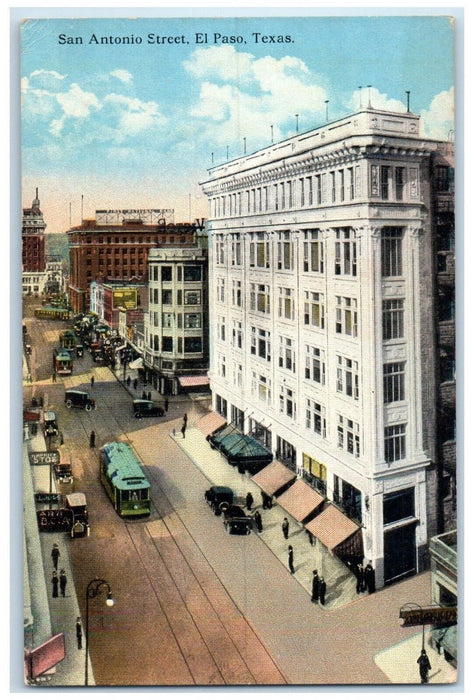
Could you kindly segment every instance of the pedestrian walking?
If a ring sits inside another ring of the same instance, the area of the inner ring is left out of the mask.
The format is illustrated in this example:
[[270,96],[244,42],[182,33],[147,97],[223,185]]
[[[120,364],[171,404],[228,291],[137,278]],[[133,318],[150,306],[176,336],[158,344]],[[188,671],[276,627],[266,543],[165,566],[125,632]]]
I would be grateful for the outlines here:
[[57,571],[59,558],[60,556],[60,551],[57,544],[58,543],[54,543],[52,548],[51,555],[53,563],[53,567],[55,571]]
[[164,405],[164,409],[166,413],[168,410],[169,405],[169,401],[168,398],[165,398]]
[[93,429],[90,435],[90,437],[89,444],[90,448],[95,448],[95,443],[96,437],[95,432]]
[[260,533],[263,531],[263,527],[262,518],[260,512],[256,509],[254,516],[254,517],[258,532]]
[[310,546],[314,546],[315,542],[313,534],[308,530],[307,529],[308,538]]
[[322,576],[320,580],[319,591],[319,597],[321,605],[325,605],[325,601],[327,588],[327,584]]
[[187,418],[187,413],[185,413],[183,417],[183,423],[186,427],[187,426],[188,416]]
[[126,381],[127,387],[129,387],[131,382],[130,376],[127,376]]
[[92,375],[90,380],[91,388],[92,390],[94,387],[95,379],[93,375]]
[[251,510],[253,502],[253,496],[251,492],[248,492],[246,496],[246,504],[247,510]]
[[290,545],[288,548],[288,565],[291,573],[293,574],[295,573],[294,564],[294,556],[293,547]]
[[56,372],[53,372],[52,377],[52,381],[53,383],[56,382]]
[[313,570],[312,589],[312,594],[311,601],[316,603],[319,601],[320,591],[320,578],[318,574],[318,570]]
[[364,570],[361,563],[359,563],[356,568],[355,574],[356,576],[356,593],[361,593],[365,591],[365,575]]
[[184,440],[185,438],[186,429],[186,425],[184,422],[181,429],[182,436]]
[[148,400],[151,400],[151,392],[148,392],[147,397]]
[[81,617],[77,617],[76,620],[76,629],[77,647],[78,649],[82,649],[82,628]]
[[56,570],[54,570],[52,576],[51,583],[52,581],[52,597],[57,599],[58,595],[58,585],[59,581]]
[[142,399],[145,400],[147,399],[147,394],[145,390],[143,390],[142,393]]
[[285,517],[283,520],[282,527],[282,531],[285,539],[288,539],[289,535],[289,522],[287,518]]
[[66,587],[67,583],[67,579],[66,574],[64,569],[62,569],[60,573],[59,582],[61,594],[64,599],[65,596]]
[[135,391],[136,390],[138,385],[138,381],[137,378],[135,378],[133,383],[133,387]]
[[428,683],[428,671],[431,670],[431,665],[425,649],[423,648],[419,657],[417,660],[419,667],[420,679],[422,684]]
[[372,565],[372,561],[369,561],[365,568],[364,573],[364,581],[365,587],[369,594],[375,592],[375,571]]

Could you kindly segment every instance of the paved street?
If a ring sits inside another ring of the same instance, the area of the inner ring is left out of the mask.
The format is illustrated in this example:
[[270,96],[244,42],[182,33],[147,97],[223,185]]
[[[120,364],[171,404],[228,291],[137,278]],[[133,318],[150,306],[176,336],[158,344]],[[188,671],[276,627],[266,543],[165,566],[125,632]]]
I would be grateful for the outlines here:
[[[97,576],[111,583],[116,606],[106,609],[103,599],[93,600],[90,615],[90,656],[96,685],[189,685],[384,684],[391,681],[386,665],[374,662],[378,654],[415,636],[413,630],[399,628],[398,610],[405,601],[429,602],[429,573],[417,576],[370,596],[331,609],[313,605],[302,580],[290,574],[269,536],[230,537],[204,501],[204,492],[212,481],[206,473],[206,459],[198,465],[190,447],[195,426],[201,414],[199,406],[176,396],[165,418],[136,420],[131,414],[131,396],[109,369],[95,366],[93,395],[99,403],[95,412],[69,411],[64,407],[64,387],[75,386],[90,389],[91,361],[88,354],[77,363],[73,376],[54,383],[40,360],[51,351],[36,344],[39,374],[33,392],[47,396],[47,407],[57,410],[67,452],[71,455],[75,479],[74,489],[87,493],[91,527],[90,538],[64,541],[69,547],[73,579],[84,620],[84,594],[88,581]],[[88,436],[94,428],[98,445],[113,439],[129,441],[143,462],[152,485],[153,513],[148,520],[136,522],[125,521],[115,514],[98,478],[98,451],[88,447]],[[185,450],[177,436],[184,411],[190,418]],[[30,398],[33,387],[25,387],[26,402]],[[66,622],[55,616],[59,632]],[[47,345],[55,341],[50,325]],[[34,321],[28,323],[34,337]],[[411,673],[407,672],[407,682],[413,682]]]

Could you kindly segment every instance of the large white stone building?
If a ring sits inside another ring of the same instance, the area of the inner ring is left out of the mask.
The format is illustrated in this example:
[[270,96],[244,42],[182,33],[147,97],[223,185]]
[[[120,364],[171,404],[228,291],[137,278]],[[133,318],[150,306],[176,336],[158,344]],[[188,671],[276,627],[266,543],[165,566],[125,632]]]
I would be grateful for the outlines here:
[[426,568],[428,538],[436,533],[437,480],[435,464],[436,400],[432,219],[433,178],[432,163],[440,143],[420,137],[418,115],[369,109],[212,168],[203,188],[209,200],[211,369],[212,406],[229,421],[260,438],[276,456],[361,526],[364,561],[373,560],[378,587]]

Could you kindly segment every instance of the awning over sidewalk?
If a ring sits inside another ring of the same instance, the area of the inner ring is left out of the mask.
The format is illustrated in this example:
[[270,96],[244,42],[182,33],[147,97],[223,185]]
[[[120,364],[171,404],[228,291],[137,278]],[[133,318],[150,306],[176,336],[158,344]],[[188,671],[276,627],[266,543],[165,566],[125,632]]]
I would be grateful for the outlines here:
[[266,493],[272,496],[291,484],[296,478],[296,474],[276,459],[271,462],[251,479]]
[[132,369],[142,369],[144,365],[143,364],[143,359],[144,358],[140,357],[136,359],[129,363],[129,368]]
[[226,425],[226,419],[216,412],[215,411],[211,411],[203,417],[197,422],[196,427],[207,437],[214,432],[225,425]]
[[458,646],[457,635],[457,625],[453,625],[449,627],[433,628],[431,632],[433,641],[441,647],[451,656],[455,659],[457,659],[457,650]]
[[350,555],[363,555],[363,546],[360,526],[341,512],[335,505],[330,504],[323,510],[321,514],[306,524],[306,529],[312,534],[324,545],[332,552],[339,556]]
[[204,375],[199,375],[195,376],[186,376],[178,377],[178,381],[181,387],[186,388],[184,387],[189,387],[209,385],[210,381],[209,377]]
[[294,518],[299,522],[303,522],[307,518],[315,513],[322,505],[325,499],[307,483],[299,479],[289,487],[282,495],[277,498],[278,503]]
[[242,435],[241,431],[233,424],[225,424],[219,428],[210,435],[209,440],[210,444],[219,449],[224,438],[230,435],[235,435],[240,438]]

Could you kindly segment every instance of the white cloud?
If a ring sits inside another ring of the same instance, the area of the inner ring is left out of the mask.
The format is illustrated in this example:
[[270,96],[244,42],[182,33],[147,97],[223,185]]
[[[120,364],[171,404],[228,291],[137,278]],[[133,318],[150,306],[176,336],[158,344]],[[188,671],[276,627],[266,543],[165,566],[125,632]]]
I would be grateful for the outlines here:
[[59,80],[63,80],[68,76],[60,74],[56,71],[52,70],[39,69],[34,71],[30,74],[30,79],[40,76],[45,77],[50,77]]
[[251,73],[252,62],[254,58],[252,54],[236,51],[233,46],[225,46],[221,47],[211,47],[206,49],[200,48],[193,52],[190,60],[183,62],[184,68],[196,78],[219,78],[223,80],[239,81],[246,78],[247,75]]
[[84,91],[76,83],[72,83],[68,92],[56,94],[56,99],[61,106],[66,117],[87,118],[92,108],[101,109],[101,105],[98,99],[93,93]]
[[422,110],[420,115],[421,119],[421,128],[423,135],[430,138],[444,140],[448,138],[449,133],[454,127],[454,87],[447,91],[444,91],[435,96],[432,101],[428,110]]
[[380,93],[378,89],[374,87],[365,87],[360,90],[354,91],[347,105],[351,112],[358,112],[360,108],[365,109],[370,105],[372,108],[386,111],[401,112],[406,112],[406,104],[397,99],[389,98],[386,94]]
[[[270,135],[270,126],[273,125],[274,140],[282,138],[284,125],[294,124],[294,114],[298,114],[304,124],[304,117],[314,119],[316,114],[323,111],[326,92],[302,60],[291,56],[285,56],[279,59],[268,56],[258,59],[248,53],[239,53],[235,48],[226,46],[195,50],[190,61],[185,62],[184,67],[202,82],[198,103],[192,108],[191,115],[205,122],[199,124],[199,131],[206,134],[218,143],[232,142],[245,136],[255,140],[264,139],[268,142]],[[250,149],[258,145],[249,143]],[[219,79],[226,83],[218,84]]]
[[118,70],[111,71],[110,75],[116,78],[123,83],[128,84],[132,83],[133,79],[133,75],[128,71],[123,69],[116,69]]
[[136,98],[132,98],[114,93],[105,96],[104,103],[114,108],[118,119],[118,130],[117,137],[124,140],[127,136],[134,135],[166,122],[159,110],[158,104],[153,101],[145,102]]

